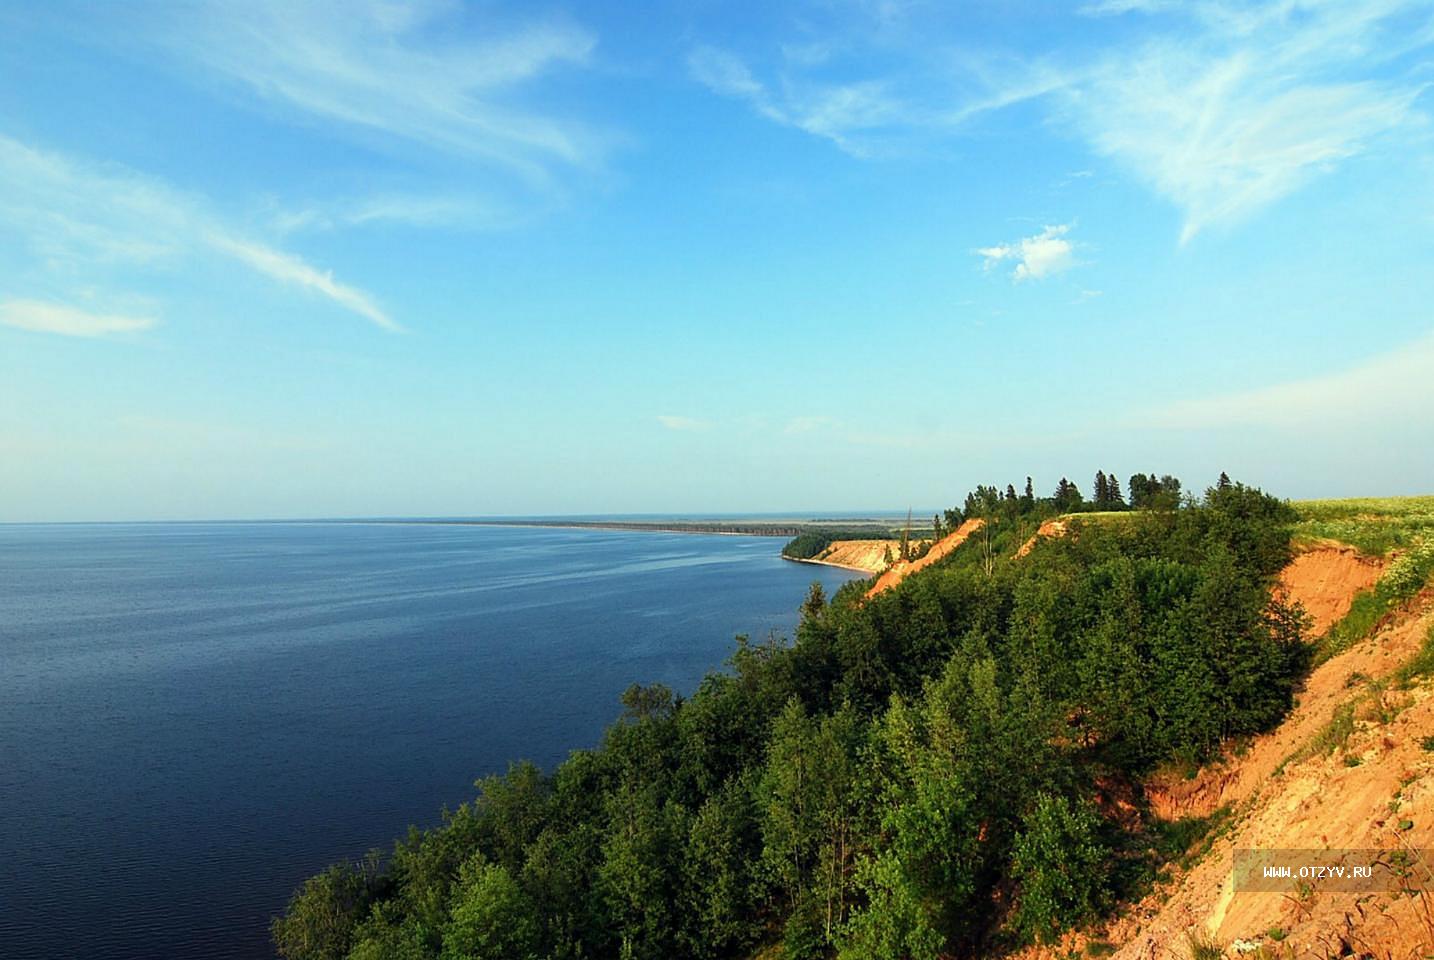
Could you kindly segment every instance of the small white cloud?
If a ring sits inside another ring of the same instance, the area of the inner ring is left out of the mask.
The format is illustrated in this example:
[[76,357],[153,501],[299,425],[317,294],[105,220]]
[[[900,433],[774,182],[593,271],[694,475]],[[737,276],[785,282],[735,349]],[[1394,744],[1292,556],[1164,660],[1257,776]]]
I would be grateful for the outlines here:
[[707,421],[683,416],[671,415],[657,415],[656,419],[661,425],[670,430],[679,431],[691,431],[707,429],[710,425]]
[[152,328],[156,322],[154,318],[94,313],[66,305],[33,300],[13,299],[0,303],[0,324],[31,331],[49,333],[72,337],[97,338],[135,333]]
[[975,250],[976,254],[985,259],[985,266],[988,270],[999,263],[1011,260],[1015,265],[1010,276],[1016,281],[1037,280],[1065,271],[1075,265],[1073,244],[1066,237],[1071,225],[1047,225],[1041,233],[1014,242]]

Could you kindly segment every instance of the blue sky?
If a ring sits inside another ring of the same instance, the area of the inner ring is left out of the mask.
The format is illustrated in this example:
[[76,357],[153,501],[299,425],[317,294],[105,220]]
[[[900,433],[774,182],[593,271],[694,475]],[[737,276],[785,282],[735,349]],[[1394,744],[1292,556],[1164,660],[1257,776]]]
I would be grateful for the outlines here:
[[582,4],[250,0],[242,3],[4,4],[0,17],[0,520],[928,509],[956,502],[972,484],[1033,476],[1044,490],[1066,473],[1086,487],[1094,470],[1177,472],[1197,486],[1221,470],[1292,497],[1434,492],[1434,3],[1396,0],[1305,2],[886,2]]

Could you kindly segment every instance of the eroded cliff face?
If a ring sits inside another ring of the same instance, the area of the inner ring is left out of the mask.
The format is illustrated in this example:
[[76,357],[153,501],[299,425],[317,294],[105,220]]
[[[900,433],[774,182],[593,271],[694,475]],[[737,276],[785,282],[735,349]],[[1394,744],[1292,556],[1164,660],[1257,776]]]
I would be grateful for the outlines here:
[[[1280,726],[1188,779],[1173,774],[1155,778],[1144,787],[1152,812],[1169,820],[1227,811],[1221,830],[1203,856],[1103,926],[1069,935],[1061,945],[1023,951],[1025,960],[1054,960],[1098,943],[1124,960],[1188,960],[1197,942],[1230,958],[1370,957],[1379,960],[1413,960],[1434,956],[1434,861],[1434,679],[1399,675],[1434,637],[1434,588],[1428,588],[1378,627],[1373,635],[1316,668],[1298,693],[1297,706]],[[1407,873],[1404,880],[1361,890],[1337,890],[1329,881],[1290,879],[1272,892],[1235,891],[1234,856],[1241,849],[1329,851],[1328,863],[1338,863],[1341,851],[1378,850]],[[1348,610],[1355,596],[1375,583],[1383,566],[1341,546],[1323,546],[1299,554],[1281,576],[1281,590],[1312,613],[1317,637]]]
[[889,559],[899,556],[901,544],[899,540],[891,539],[834,540],[828,547],[810,561],[859,570],[874,574],[883,572],[890,565]]
[[952,533],[938,541],[920,558],[912,561],[895,563],[880,576],[875,585],[865,594],[868,598],[893,588],[907,577],[935,563],[956,549],[985,524],[981,518],[974,518],[966,521]]
[[1311,618],[1310,636],[1319,637],[1348,612],[1355,596],[1360,592],[1374,586],[1388,564],[1385,560],[1362,555],[1352,547],[1334,543],[1327,543],[1299,552],[1281,574],[1279,590],[1286,598],[1299,601]]

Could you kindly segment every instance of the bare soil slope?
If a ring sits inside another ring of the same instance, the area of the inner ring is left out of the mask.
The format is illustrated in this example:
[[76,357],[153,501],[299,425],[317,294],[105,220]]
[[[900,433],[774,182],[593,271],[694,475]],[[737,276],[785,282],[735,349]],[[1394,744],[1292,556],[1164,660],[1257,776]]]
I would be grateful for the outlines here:
[[880,573],[888,567],[887,556],[895,557],[899,555],[901,544],[899,540],[887,539],[845,540],[834,541],[824,550],[809,560],[812,562],[843,567],[873,573]]
[[[1317,667],[1299,692],[1295,709],[1279,727],[1188,779],[1169,774],[1145,785],[1153,812],[1167,819],[1208,816],[1222,808],[1231,811],[1227,826],[1204,855],[1103,928],[1070,935],[1057,947],[1023,951],[1027,958],[1069,957],[1094,940],[1119,947],[1114,956],[1128,960],[1188,960],[1198,941],[1231,958],[1371,957],[1380,960],[1413,960],[1434,956],[1434,885],[1418,883],[1434,866],[1434,753],[1424,742],[1434,735],[1434,683],[1427,677],[1401,689],[1393,674],[1419,653],[1434,629],[1434,588],[1427,588],[1364,641]],[[1329,851],[1333,863],[1343,850],[1380,850],[1409,861],[1406,889],[1386,884],[1361,891],[1336,890],[1321,882],[1281,881],[1288,887],[1268,892],[1234,891],[1234,858],[1239,849]],[[1317,636],[1348,609],[1356,593],[1373,585],[1384,565],[1339,546],[1322,545],[1297,556],[1280,579],[1287,596],[1313,612]]]
[[1027,556],[1041,539],[1062,537],[1068,532],[1068,526],[1065,518],[1056,518],[1044,522],[1040,525],[1035,534],[1025,541],[1015,554],[1015,558],[1019,559]]
[[[1418,852],[1434,849],[1434,756],[1421,742],[1434,732],[1434,693],[1426,683],[1405,691],[1371,682],[1390,673],[1418,650],[1434,623],[1434,595],[1425,596],[1422,610],[1323,665],[1312,677],[1292,717],[1227,768],[1205,772],[1186,796],[1165,795],[1167,812],[1211,811],[1217,805],[1234,805],[1234,825],[1192,869],[1130,911],[1109,930],[1113,941],[1125,944],[1115,956],[1132,959],[1188,958],[1191,934],[1207,938],[1231,956],[1264,948],[1266,957],[1366,956],[1399,960],[1427,957],[1434,946],[1433,889],[1412,897],[1397,890],[1335,891],[1317,881],[1304,885],[1292,878],[1281,892],[1234,892],[1233,857],[1237,849],[1332,851],[1370,849],[1407,852],[1415,874],[1429,870]],[[1331,720],[1343,706],[1355,708],[1347,737]]]
[[869,598],[894,587],[912,574],[936,562],[949,554],[965,542],[968,537],[983,526],[984,522],[981,518],[973,518],[964,522],[957,530],[935,543],[925,555],[914,561],[897,563],[880,576],[877,582],[865,595]]
[[1325,543],[1298,553],[1280,576],[1280,590],[1287,598],[1298,600],[1312,617],[1311,636],[1319,637],[1347,613],[1354,598],[1358,593],[1374,586],[1387,565],[1384,560],[1363,556],[1353,548],[1339,544]]

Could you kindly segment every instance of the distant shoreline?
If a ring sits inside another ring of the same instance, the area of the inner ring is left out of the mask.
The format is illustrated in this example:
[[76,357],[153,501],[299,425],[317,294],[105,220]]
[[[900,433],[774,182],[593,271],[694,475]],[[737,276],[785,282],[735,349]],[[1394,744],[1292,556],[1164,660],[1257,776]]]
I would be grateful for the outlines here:
[[[669,521],[573,520],[532,520],[514,519],[492,520],[441,519],[384,520],[350,521],[364,523],[416,523],[440,525],[554,528],[559,529],[603,529],[648,532],[791,538],[812,530],[820,530],[832,526],[832,521],[804,520],[800,521],[684,520]],[[841,522],[854,529],[870,526],[874,531],[887,529],[880,520],[868,518]]]

